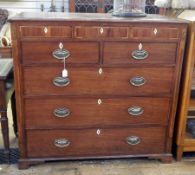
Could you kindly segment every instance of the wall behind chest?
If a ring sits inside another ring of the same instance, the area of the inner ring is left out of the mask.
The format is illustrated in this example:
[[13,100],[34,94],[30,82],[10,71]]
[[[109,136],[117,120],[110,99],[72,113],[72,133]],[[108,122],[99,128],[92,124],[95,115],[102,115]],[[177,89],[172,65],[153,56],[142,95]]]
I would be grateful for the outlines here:
[[[43,6],[43,10],[45,11],[49,11],[51,4],[51,0],[0,0],[0,8],[9,9],[7,10],[15,12],[26,11],[41,11],[41,5]],[[56,8],[57,11],[61,11],[63,4],[64,6],[65,12],[67,12],[69,8],[69,0],[55,0]]]

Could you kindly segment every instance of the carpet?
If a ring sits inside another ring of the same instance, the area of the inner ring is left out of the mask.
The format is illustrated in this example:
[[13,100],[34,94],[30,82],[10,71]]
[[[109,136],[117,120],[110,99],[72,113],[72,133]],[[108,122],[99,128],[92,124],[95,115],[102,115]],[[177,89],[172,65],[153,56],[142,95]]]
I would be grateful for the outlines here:
[[9,162],[7,161],[4,153],[4,149],[0,149],[0,164],[5,164],[9,163],[10,164],[14,164],[18,163],[19,157],[19,152],[17,148],[11,148],[10,151],[10,161]]

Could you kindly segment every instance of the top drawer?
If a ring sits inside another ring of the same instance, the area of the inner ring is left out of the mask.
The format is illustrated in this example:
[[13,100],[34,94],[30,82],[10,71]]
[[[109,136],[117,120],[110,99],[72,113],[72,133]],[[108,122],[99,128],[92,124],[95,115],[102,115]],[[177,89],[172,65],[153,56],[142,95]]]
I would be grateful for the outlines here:
[[52,37],[58,37],[71,38],[72,36],[72,27],[68,26],[21,26],[20,29],[21,33],[21,37]]
[[178,39],[180,33],[178,28],[162,27],[156,27],[158,28],[152,27],[133,27],[131,30],[131,37],[137,39],[141,39],[139,38],[146,39],[156,39],[154,38],[159,39]]
[[99,39],[103,38],[108,39],[128,39],[129,35],[129,28],[127,27],[109,27],[91,26],[76,26],[74,32],[74,37],[78,39]]

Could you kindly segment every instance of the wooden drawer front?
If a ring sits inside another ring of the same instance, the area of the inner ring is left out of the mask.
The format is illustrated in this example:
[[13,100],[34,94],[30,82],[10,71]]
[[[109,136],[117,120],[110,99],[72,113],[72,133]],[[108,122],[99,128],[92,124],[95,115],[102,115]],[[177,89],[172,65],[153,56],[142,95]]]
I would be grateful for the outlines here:
[[22,51],[23,49],[22,55],[23,59],[22,57],[24,63],[37,63],[35,62],[42,63],[58,63],[62,61],[58,59],[53,56],[53,52],[61,48],[59,48],[61,43],[64,49],[68,51],[70,55],[67,59],[67,63],[98,63],[99,61],[99,44],[96,42],[62,42],[64,43],[58,42],[22,42]]
[[[63,95],[61,94],[70,95],[113,95],[111,94],[120,95],[131,95],[135,96],[152,95],[169,95],[171,92],[171,86],[173,82],[173,73],[174,69],[170,68],[113,68],[106,68],[101,70],[103,74],[99,74],[98,68],[68,68],[69,74],[70,84],[64,87],[58,87],[53,84],[53,81],[56,77],[61,76],[61,72],[63,68],[63,64],[61,67],[31,67],[26,67],[24,70],[24,91],[26,95],[43,95],[54,94]],[[138,86],[132,85],[136,78],[139,83],[143,83],[143,85]],[[142,81],[144,78],[144,83]]]
[[[132,155],[136,154],[140,155],[147,154],[156,154],[164,152],[165,134],[165,128],[159,128],[127,128],[109,129],[95,128],[97,129],[67,130],[62,130],[28,131],[27,134],[27,152],[28,156],[33,158],[38,157],[53,157],[57,156],[60,157],[68,156],[72,157],[83,156],[97,156]],[[128,138],[129,143],[130,144],[126,143]]]
[[12,47],[0,47],[0,59],[5,58],[12,58]]
[[20,26],[21,36],[22,37],[56,37],[71,38],[72,36],[72,27],[68,26],[22,26],[21,28]]
[[90,27],[78,26],[76,27],[75,28],[75,32],[74,37],[79,39],[95,39],[102,38],[119,39],[128,39],[129,33],[129,28],[127,27]]
[[[95,68],[68,68],[70,82],[67,86],[63,87],[58,87],[53,84],[53,81],[56,77],[61,76],[62,67],[51,67],[29,67],[24,70],[24,91],[26,95],[45,95],[49,94],[80,95],[102,95],[100,94],[109,95],[113,94],[118,95],[131,95],[135,96],[152,95],[169,95],[171,92],[171,87],[173,80],[173,68],[110,68],[106,68],[102,70],[102,74],[99,74],[99,70]],[[131,83],[136,79],[144,79],[145,84],[140,86],[136,86]]]
[[[104,63],[107,64],[121,64],[142,63],[155,63],[170,64],[175,64],[177,45],[174,43],[136,43],[130,42],[132,43],[126,42],[106,42],[104,45]],[[140,56],[139,52],[140,53],[142,54]]]
[[[165,98],[141,98],[115,99],[101,99],[102,103],[98,105],[98,99],[90,99],[66,98],[60,97],[62,98],[42,99],[26,99],[25,103],[26,123],[26,127],[30,129],[51,128],[71,128],[76,127],[103,126],[121,125],[140,124],[166,124],[167,122],[169,111],[170,100]],[[160,107],[163,106],[163,108]]]
[[168,38],[166,39],[176,39],[180,37],[180,32],[178,28],[172,28],[164,27],[160,28],[144,27],[133,27],[131,31],[132,38],[140,39],[140,38],[144,39],[142,38],[149,38],[147,39],[155,38],[153,39],[157,38],[162,39]]

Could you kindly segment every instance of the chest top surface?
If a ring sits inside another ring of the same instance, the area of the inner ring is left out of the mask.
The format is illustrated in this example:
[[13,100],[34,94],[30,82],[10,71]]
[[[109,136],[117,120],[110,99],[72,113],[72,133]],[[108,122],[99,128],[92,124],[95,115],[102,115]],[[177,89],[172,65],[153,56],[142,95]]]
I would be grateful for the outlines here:
[[159,15],[147,15],[146,17],[132,18],[116,17],[112,16],[112,14],[89,13],[67,13],[53,12],[55,13],[49,12],[44,12],[36,13],[29,12],[25,12],[18,14],[8,20],[10,21],[57,21],[76,21],[91,22],[89,21],[98,22],[120,22],[135,23],[133,22],[140,23],[157,23],[155,22],[162,23],[188,23],[188,21],[187,20],[172,18]]

